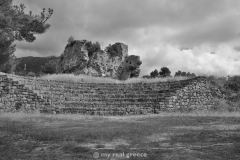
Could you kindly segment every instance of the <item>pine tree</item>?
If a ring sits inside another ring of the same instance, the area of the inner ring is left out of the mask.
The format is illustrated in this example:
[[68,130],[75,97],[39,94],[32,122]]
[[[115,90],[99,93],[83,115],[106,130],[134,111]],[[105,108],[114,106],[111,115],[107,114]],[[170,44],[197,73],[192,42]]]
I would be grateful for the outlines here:
[[10,67],[10,66],[7,65],[11,65],[11,69],[12,70],[16,64],[16,57],[14,56],[14,52],[16,47],[17,46],[12,44],[16,40],[20,41],[24,40],[28,42],[32,42],[36,39],[35,34],[41,34],[46,32],[46,30],[51,26],[45,22],[50,18],[53,13],[53,9],[48,8],[48,13],[46,14],[44,8],[40,15],[33,15],[31,11],[27,15],[24,11],[25,7],[23,3],[19,6],[15,5],[12,4],[12,0],[0,0],[0,71],[8,72],[10,72],[5,70],[5,69]]

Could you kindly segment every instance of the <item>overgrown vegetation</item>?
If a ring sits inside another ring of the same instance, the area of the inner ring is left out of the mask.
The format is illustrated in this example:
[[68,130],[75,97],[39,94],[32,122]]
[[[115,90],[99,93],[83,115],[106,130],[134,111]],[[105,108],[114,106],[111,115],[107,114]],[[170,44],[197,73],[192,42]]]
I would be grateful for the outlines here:
[[215,100],[215,107],[212,108],[215,108],[217,110],[225,110],[233,112],[234,111],[240,111],[240,76],[236,76],[238,75],[234,76],[231,77],[229,75],[228,78],[224,77],[208,76],[207,75],[207,80],[210,88],[215,97],[214,102]]
[[[88,52],[88,56],[90,57],[94,54],[93,53],[101,50],[101,46],[99,42],[96,42],[94,43],[90,41],[86,40],[81,40],[80,42],[85,45]],[[71,47],[79,40],[74,40],[74,37],[72,36],[70,36],[68,40],[68,43],[66,47]]]

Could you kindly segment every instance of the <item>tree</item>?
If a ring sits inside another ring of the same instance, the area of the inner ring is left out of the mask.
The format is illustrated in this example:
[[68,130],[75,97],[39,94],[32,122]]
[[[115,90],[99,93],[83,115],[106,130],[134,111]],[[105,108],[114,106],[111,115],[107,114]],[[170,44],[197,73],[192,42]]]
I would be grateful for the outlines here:
[[53,74],[57,72],[57,68],[56,70],[57,64],[57,60],[51,60],[48,62],[43,66],[41,66],[41,71],[46,74]]
[[185,77],[186,76],[187,76],[186,72],[182,72],[181,76]]
[[14,5],[12,4],[12,0],[0,0],[0,60],[0,68],[4,68],[4,66],[9,65],[16,65],[16,58],[14,55],[14,53],[16,45],[12,45],[15,40],[21,41],[24,40],[28,42],[32,42],[36,39],[35,34],[40,34],[45,33],[45,31],[51,26],[45,22],[50,18],[53,13],[53,9],[48,8],[48,14],[45,14],[45,10],[44,8],[40,15],[33,15],[31,11],[30,10],[29,14],[24,13],[25,6],[22,3],[20,6]]
[[158,75],[158,70],[156,69],[150,73],[150,76],[153,78],[158,77],[159,73]]
[[163,66],[160,70],[159,75],[162,77],[166,77],[170,76],[171,72],[169,69],[170,68],[164,67]]
[[3,37],[0,36],[0,66],[0,71],[3,72],[8,73],[12,73],[15,69],[18,62],[16,59],[15,55],[14,54],[15,49],[16,51],[15,47],[17,46],[11,44],[13,43],[11,42],[14,42],[10,40],[8,41],[2,41]]
[[4,43],[0,43],[0,71],[2,72],[9,73],[13,73],[19,61],[17,61],[15,56],[14,53],[15,49],[15,45],[11,45],[11,42],[8,42]]
[[193,72],[192,74],[189,72],[185,73],[187,72],[183,72],[180,71],[176,72],[175,71],[175,76],[174,77],[180,76],[185,77],[183,76],[192,77],[196,77],[196,76]]
[[181,75],[182,73],[179,69],[177,73],[176,71],[174,77],[182,76]]

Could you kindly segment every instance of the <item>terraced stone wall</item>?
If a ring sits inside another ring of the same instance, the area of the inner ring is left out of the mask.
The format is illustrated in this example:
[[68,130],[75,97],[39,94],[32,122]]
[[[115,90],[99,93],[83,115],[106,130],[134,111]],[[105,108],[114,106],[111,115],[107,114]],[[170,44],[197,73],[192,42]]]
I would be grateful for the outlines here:
[[34,109],[39,110],[44,113],[75,113],[93,115],[123,115],[146,114],[156,114],[165,111],[186,111],[198,109],[205,109],[206,110],[211,108],[213,104],[213,96],[204,77],[197,77],[192,79],[177,81],[160,82],[150,83],[115,84],[111,83],[74,83],[55,81],[50,81],[32,78],[16,76],[14,75],[0,75],[0,80],[1,86],[0,91],[0,105],[3,110],[12,109],[16,109],[16,105],[30,110]]
[[17,81],[13,81],[13,79],[12,78],[8,78],[7,75],[0,75],[0,111],[16,111],[21,109],[28,110],[35,110],[40,108],[40,106],[43,106],[43,102],[42,97],[27,88],[24,84],[19,84],[19,82]]

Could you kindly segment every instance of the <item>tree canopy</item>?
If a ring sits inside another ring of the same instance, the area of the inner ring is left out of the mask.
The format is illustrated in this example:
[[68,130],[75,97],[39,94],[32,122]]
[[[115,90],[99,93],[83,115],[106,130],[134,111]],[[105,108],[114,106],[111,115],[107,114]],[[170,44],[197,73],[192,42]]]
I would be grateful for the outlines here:
[[27,15],[24,11],[25,7],[24,3],[19,6],[15,5],[12,4],[12,0],[0,0],[0,36],[2,41],[17,40],[25,40],[28,42],[32,42],[37,38],[33,35],[36,34],[41,34],[45,32],[50,26],[51,25],[45,22],[51,17],[51,16],[53,12],[53,9],[48,8],[48,12],[46,15],[44,7],[43,10],[40,15],[33,15],[31,10]]
[[9,61],[13,62],[15,57],[13,53],[14,53],[16,45],[11,44],[16,40],[20,41],[24,40],[28,42],[32,42],[36,39],[35,34],[41,34],[46,32],[46,31],[50,26],[51,25],[45,22],[50,18],[53,13],[53,9],[48,8],[48,13],[45,13],[45,8],[43,8],[43,11],[39,14],[41,15],[33,15],[31,10],[28,15],[24,11],[25,7],[24,3],[19,6],[15,5],[12,4],[12,0],[0,0],[0,60],[0,71],[2,70],[1,67],[6,65],[6,63],[10,64]]
[[185,73],[187,72],[183,72],[179,70],[177,71],[179,72],[175,72],[175,76],[174,77],[182,76],[183,77],[187,77],[185,76],[190,77],[195,77],[196,76],[193,72],[192,74],[189,72]]
[[162,77],[166,77],[170,76],[171,72],[169,69],[170,68],[164,67],[163,66],[160,70],[159,75]]
[[156,69],[150,73],[150,76],[153,78],[158,77],[159,74],[158,73],[157,69]]
[[58,61],[56,60],[51,60],[49,61],[45,64],[46,65],[41,66],[41,71],[46,74],[53,74],[57,73],[57,68],[56,70],[57,64]]

